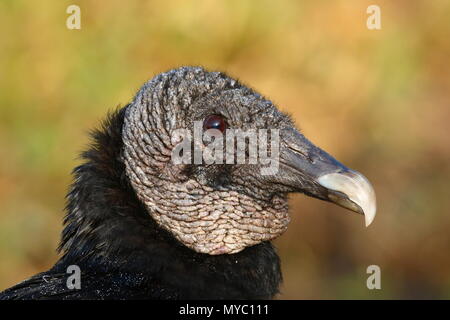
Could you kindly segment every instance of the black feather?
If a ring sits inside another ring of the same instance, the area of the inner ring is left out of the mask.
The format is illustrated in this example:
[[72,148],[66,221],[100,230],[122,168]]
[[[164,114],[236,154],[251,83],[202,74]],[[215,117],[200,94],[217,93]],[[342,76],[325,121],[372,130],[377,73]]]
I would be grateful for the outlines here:
[[[194,252],[183,245],[167,232],[158,227],[136,196],[125,174],[124,164],[121,159],[122,145],[122,129],[126,107],[109,115],[100,129],[92,133],[93,142],[89,150],[83,153],[84,164],[74,170],[74,182],[68,195],[67,214],[64,221],[65,226],[59,248],[63,256],[52,268],[0,293],[0,299],[267,299],[277,294],[281,278],[279,259],[272,245],[268,241],[247,248],[236,254],[215,256]],[[69,275],[66,270],[69,265],[78,265],[81,270],[81,289],[68,289],[66,283]]]

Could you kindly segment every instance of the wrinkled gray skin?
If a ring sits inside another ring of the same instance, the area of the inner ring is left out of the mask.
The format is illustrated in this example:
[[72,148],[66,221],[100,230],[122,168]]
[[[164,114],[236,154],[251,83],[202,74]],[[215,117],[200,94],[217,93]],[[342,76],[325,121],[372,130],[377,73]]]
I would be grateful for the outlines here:
[[[127,175],[140,200],[145,204],[149,213],[159,225],[170,232],[184,245],[198,252],[212,255],[237,253],[245,248],[277,237],[285,231],[289,222],[287,196],[288,192],[301,192],[328,201],[328,191],[316,182],[316,178],[326,172],[343,171],[347,169],[323,151],[314,146],[298,132],[289,117],[281,112],[270,102],[257,93],[220,72],[208,72],[198,67],[182,67],[157,76],[142,87],[127,110],[123,130],[124,150],[123,155]],[[280,129],[281,142],[280,151],[280,167],[276,175],[262,176],[258,165],[175,165],[171,160],[171,153],[174,146],[171,142],[173,130],[184,128],[193,130],[193,121],[202,121],[207,115],[218,114],[225,118],[230,128],[253,129]]]

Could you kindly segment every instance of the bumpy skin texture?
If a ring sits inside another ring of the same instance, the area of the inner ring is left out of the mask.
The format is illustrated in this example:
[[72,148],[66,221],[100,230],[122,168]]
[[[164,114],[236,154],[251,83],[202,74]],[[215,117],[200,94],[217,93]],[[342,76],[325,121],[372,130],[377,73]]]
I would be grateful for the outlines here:
[[[189,165],[175,165],[171,160],[171,153],[174,147],[171,138],[175,129],[192,129],[194,120],[203,120],[207,115],[218,114],[227,119],[230,127],[243,129],[254,128],[278,128],[291,125],[289,119],[275,108],[270,101],[265,100],[258,94],[221,73],[208,72],[200,68],[182,68],[159,75],[143,86],[127,109],[123,131],[124,149],[124,159],[127,174],[138,197],[146,206],[147,210],[159,225],[173,234],[180,242],[197,252],[211,254],[229,254],[236,253],[250,246],[273,239],[285,231],[289,222],[286,194],[276,194],[260,180],[259,171],[255,166],[243,165],[204,165],[193,168]],[[202,172],[192,173],[193,169]]]
[[[291,188],[259,178],[257,168],[250,166],[187,166],[180,171],[167,164],[168,138],[170,130],[203,117],[212,112],[224,114],[230,125],[257,128],[280,128],[292,125],[287,117],[277,111],[272,104],[253,92],[220,73],[209,73],[199,68],[181,68],[159,76],[144,86],[131,104],[109,116],[101,128],[93,133],[93,145],[83,154],[84,164],[74,169],[74,182],[68,195],[67,213],[60,248],[63,255],[53,268],[0,293],[0,299],[269,299],[277,293],[281,280],[279,259],[268,239],[273,238],[284,230],[288,221],[285,195]],[[220,218],[211,220],[209,226],[233,236],[229,242],[217,232],[211,239],[213,245],[207,245],[207,235],[202,239],[195,224],[204,221],[201,209],[187,224],[178,223],[187,231],[196,230],[197,242],[177,234],[176,218],[189,213],[179,213],[180,208],[191,206],[192,199],[207,206],[213,205],[214,211],[203,209],[213,215],[218,209],[229,222],[229,228]],[[81,290],[68,290],[66,283],[68,276],[66,270],[69,265],[78,265],[81,270]],[[142,129],[148,134],[132,140]],[[252,212],[257,222],[249,221],[248,212]],[[211,255],[222,251],[234,254]],[[169,220],[163,220],[162,215],[170,216]],[[141,122],[136,121],[136,116],[142,116]],[[232,208],[220,207],[226,203]],[[243,227],[235,225],[242,220]],[[241,246],[236,240],[244,241]]]

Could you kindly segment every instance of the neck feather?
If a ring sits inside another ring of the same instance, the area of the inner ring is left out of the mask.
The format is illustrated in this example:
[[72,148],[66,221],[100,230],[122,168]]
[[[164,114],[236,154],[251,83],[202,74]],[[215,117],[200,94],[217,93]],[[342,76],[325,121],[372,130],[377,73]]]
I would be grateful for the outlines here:
[[[278,292],[278,288],[281,278],[279,260],[271,243],[265,242],[248,248],[236,254],[214,256],[198,253],[184,246],[170,234],[158,226],[134,192],[125,173],[125,167],[122,161],[122,130],[126,107],[110,114],[99,129],[92,132],[92,143],[90,148],[81,155],[84,163],[74,170],[74,182],[67,197],[65,224],[59,249],[62,256],[56,267],[77,264],[86,268],[102,269],[107,272],[114,270],[146,274],[149,279],[158,277],[158,280],[183,292],[190,292],[195,297],[212,297],[211,292],[216,292],[218,297],[227,296],[233,298],[269,298]],[[181,297],[190,297],[189,294],[180,294]]]

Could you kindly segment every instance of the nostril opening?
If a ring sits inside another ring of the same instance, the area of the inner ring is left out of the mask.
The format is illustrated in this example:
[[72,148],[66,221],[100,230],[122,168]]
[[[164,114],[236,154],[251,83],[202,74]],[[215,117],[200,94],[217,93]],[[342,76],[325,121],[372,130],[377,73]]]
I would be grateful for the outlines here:
[[308,160],[309,162],[314,163],[314,160],[310,153],[305,150],[303,150],[300,148],[296,146],[295,148],[291,146],[288,145],[288,148],[295,153],[296,153],[302,156]]

